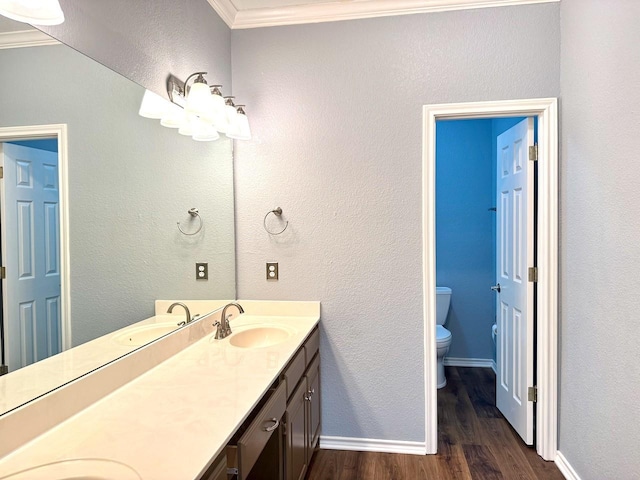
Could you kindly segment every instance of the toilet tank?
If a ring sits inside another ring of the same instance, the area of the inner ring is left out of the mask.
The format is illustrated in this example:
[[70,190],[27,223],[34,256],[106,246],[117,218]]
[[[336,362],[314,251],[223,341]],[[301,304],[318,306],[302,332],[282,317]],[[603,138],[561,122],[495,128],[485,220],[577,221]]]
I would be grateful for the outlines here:
[[451,288],[447,287],[436,287],[436,325],[444,325],[446,321],[449,309],[451,296],[452,292]]

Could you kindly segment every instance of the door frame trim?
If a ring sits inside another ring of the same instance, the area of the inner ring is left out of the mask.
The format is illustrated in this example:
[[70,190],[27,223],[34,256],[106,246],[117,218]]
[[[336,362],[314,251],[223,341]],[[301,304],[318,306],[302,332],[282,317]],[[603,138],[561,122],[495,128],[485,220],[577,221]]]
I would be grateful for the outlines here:
[[70,260],[69,227],[68,154],[68,137],[66,124],[49,124],[45,125],[20,126],[12,127],[0,127],[0,143],[12,140],[19,140],[57,137],[58,144],[58,163],[60,230],[60,246],[61,311],[62,319],[61,331],[62,343],[62,349],[66,350],[72,347],[71,313],[70,296]]
[[557,98],[513,100],[423,105],[423,200],[423,289],[425,404],[425,448],[427,454],[437,454],[437,399],[435,295],[436,286],[435,257],[435,199],[436,121],[446,119],[466,119],[514,116],[538,117],[538,226],[537,251],[538,259],[537,306],[537,357],[536,449],[537,453],[547,461],[555,460],[557,449],[558,389],[558,154],[558,117]]

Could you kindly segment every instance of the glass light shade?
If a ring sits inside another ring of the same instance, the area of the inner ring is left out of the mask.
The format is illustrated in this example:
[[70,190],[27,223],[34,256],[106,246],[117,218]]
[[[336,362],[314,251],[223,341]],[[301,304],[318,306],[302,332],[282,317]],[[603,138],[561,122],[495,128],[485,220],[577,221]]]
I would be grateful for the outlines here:
[[187,96],[185,109],[188,113],[202,117],[212,110],[212,98],[210,90],[207,84],[198,82],[192,85]]
[[236,122],[236,118],[238,115],[236,107],[233,105],[225,105],[225,110],[227,118],[227,124],[230,126],[235,124]]
[[248,117],[243,113],[238,112],[235,122],[229,128],[226,134],[226,136],[233,139],[242,140],[251,140],[251,132],[249,124]]
[[202,119],[202,120],[213,125],[218,131],[226,131],[227,127],[228,127],[225,114],[225,101],[220,92],[219,87],[221,86],[213,86],[211,91],[209,107],[207,111],[197,115]]
[[214,112],[219,112],[224,111],[225,107],[225,100],[222,96],[217,85],[211,94],[212,102],[212,107]]
[[214,128],[219,132],[226,133],[229,127],[228,119],[226,113],[225,108],[215,111],[211,122]]
[[161,119],[161,125],[170,128],[179,128],[189,121],[188,120],[185,110],[176,105],[170,102],[167,109],[165,113]]
[[211,125],[199,119],[195,124],[195,129],[192,138],[197,141],[213,141],[218,139],[219,135],[215,128]]
[[34,25],[57,25],[64,22],[64,15],[58,0],[0,0],[0,14],[17,21],[27,23]]
[[198,122],[198,118],[187,114],[186,121],[179,127],[178,132],[179,134],[187,136],[193,136],[196,130],[196,122]]
[[140,106],[139,115],[146,118],[157,119],[161,119],[171,104],[171,103],[155,93],[146,89]]

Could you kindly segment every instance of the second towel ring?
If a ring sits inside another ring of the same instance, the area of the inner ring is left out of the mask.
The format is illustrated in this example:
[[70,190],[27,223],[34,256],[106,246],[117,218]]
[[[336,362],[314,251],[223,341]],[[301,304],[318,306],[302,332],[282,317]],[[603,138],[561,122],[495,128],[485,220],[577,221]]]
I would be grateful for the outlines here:
[[287,228],[289,223],[287,220],[284,227],[281,231],[277,232],[270,231],[267,226],[266,221],[268,216],[273,213],[276,217],[281,217],[282,213],[282,209],[278,206],[277,208],[268,212],[265,216],[263,220],[263,226],[266,232],[271,235],[279,235],[283,233]]
[[195,232],[189,233],[188,233],[181,229],[180,222],[177,222],[177,225],[180,232],[185,235],[190,236],[195,235],[200,232],[203,226],[203,221],[201,217],[199,216],[199,212],[198,208],[190,208],[187,213],[193,218],[197,217],[199,220],[199,226]]

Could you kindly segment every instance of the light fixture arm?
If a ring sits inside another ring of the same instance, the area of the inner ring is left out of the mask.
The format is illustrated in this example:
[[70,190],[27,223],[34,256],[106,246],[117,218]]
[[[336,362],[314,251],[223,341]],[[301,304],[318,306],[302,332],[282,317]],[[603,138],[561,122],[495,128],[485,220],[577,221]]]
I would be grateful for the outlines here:
[[[185,97],[187,94],[187,85],[190,79],[196,76],[198,76],[202,77],[203,83],[207,84],[206,83],[203,76],[207,74],[207,72],[195,72],[187,77],[183,84],[183,89]],[[196,83],[197,81],[199,79],[196,79]]]

